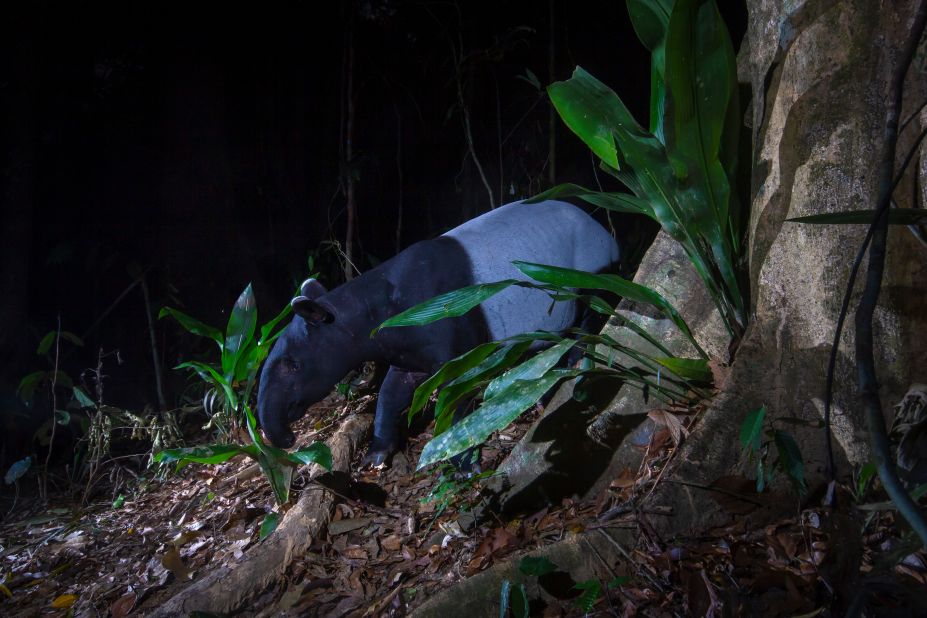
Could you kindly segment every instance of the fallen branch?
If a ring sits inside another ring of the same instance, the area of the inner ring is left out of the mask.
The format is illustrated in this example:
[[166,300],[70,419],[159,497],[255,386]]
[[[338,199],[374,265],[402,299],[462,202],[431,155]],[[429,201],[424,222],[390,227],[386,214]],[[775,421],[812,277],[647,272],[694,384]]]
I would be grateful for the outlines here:
[[[224,614],[240,608],[247,600],[265,589],[281,576],[294,558],[304,553],[327,524],[335,502],[335,495],[328,491],[304,491],[299,500],[285,515],[276,531],[263,542],[247,553],[243,561],[231,567],[224,566],[188,586],[151,613],[149,617],[163,617],[187,615],[194,611]],[[333,471],[347,472],[357,447],[368,439],[372,424],[372,414],[354,414],[347,418],[329,442],[333,458]],[[311,476],[316,477],[325,472],[318,465],[312,465]]]

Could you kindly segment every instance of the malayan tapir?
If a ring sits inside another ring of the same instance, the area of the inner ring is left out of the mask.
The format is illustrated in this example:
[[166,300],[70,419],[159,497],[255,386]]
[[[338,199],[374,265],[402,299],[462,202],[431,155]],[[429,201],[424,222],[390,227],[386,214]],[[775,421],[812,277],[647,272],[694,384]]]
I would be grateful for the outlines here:
[[274,445],[288,448],[296,440],[288,425],[302,416],[310,405],[324,398],[344,375],[366,360],[387,363],[389,367],[377,399],[373,440],[366,462],[381,465],[395,452],[404,437],[401,424],[416,387],[443,364],[479,344],[537,330],[562,331],[579,323],[581,312],[575,301],[552,303],[545,291],[511,286],[461,317],[444,319],[426,326],[383,329],[371,338],[370,332],[391,316],[442,293],[470,285],[526,277],[511,264],[517,260],[597,272],[611,270],[619,260],[619,246],[610,234],[582,209],[561,201],[545,201],[533,204],[510,203],[479,216],[434,239],[416,243],[370,271],[330,291],[313,279],[306,280],[291,304],[296,315],[271,350],[261,374],[258,397],[258,415],[265,434]]

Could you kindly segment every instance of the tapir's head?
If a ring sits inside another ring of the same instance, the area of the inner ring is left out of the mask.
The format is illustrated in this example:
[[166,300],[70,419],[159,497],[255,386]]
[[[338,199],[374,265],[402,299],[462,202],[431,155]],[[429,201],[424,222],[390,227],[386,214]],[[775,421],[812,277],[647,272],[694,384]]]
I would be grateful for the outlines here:
[[313,278],[302,283],[300,294],[290,301],[296,315],[273,346],[263,368],[258,391],[258,416],[266,436],[276,447],[291,447],[296,437],[289,428],[290,423],[300,418],[309,406],[325,397],[334,385],[347,371],[342,358],[346,353],[344,342],[339,343],[339,331],[344,332],[335,324],[338,312],[321,298],[327,290]]

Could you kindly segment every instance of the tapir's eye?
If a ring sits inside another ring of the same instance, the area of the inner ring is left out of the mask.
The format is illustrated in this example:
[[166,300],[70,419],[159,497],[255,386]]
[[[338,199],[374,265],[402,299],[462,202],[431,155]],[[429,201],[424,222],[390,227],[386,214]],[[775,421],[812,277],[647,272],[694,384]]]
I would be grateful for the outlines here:
[[291,358],[285,358],[283,362],[283,366],[287,372],[294,373],[298,372],[302,366],[298,360]]

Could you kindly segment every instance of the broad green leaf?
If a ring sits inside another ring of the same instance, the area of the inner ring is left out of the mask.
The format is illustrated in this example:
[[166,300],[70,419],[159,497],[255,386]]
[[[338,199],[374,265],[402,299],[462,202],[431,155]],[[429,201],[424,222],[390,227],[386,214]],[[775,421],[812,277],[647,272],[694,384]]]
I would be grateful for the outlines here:
[[618,212],[623,212],[637,214],[642,214],[653,217],[653,212],[646,200],[624,193],[609,193],[591,190],[572,183],[567,183],[556,186],[523,202],[530,204],[552,199],[558,199],[566,197],[578,197],[595,206]]
[[91,399],[89,397],[81,388],[75,386],[73,389],[73,395],[78,407],[83,408],[91,408],[96,406],[96,403]]
[[518,565],[519,571],[528,576],[539,577],[553,572],[557,570],[557,566],[546,557],[537,557],[525,556],[520,560]]
[[266,345],[278,336],[282,330],[274,333],[274,329],[280,321],[284,319],[292,313],[292,307],[288,302],[278,315],[261,327],[259,345]]
[[280,519],[280,514],[275,511],[270,511],[263,519],[259,531],[259,540],[263,540],[269,536],[278,526]]
[[168,449],[162,450],[154,455],[154,461],[161,462],[178,462],[178,469],[188,462],[207,464],[220,464],[239,454],[253,454],[248,447],[236,444],[214,444],[203,446]]
[[174,369],[192,369],[205,381],[214,385],[222,389],[230,406],[234,408],[237,407],[238,398],[234,390],[227,380],[213,367],[205,363],[194,361],[189,361],[177,365]]
[[527,360],[490,382],[483,395],[484,401],[488,401],[509,389],[517,381],[529,381],[541,378],[557,364],[566,352],[574,346],[577,341],[570,339],[564,339],[558,343]]
[[690,359],[674,357],[654,357],[654,360],[674,373],[678,376],[687,380],[698,382],[710,383],[712,380],[712,374],[709,368],[707,359]]
[[529,381],[525,380],[516,382],[490,400],[486,401],[474,412],[442,434],[432,439],[424,448],[417,469],[423,468],[433,463],[447,459],[485,441],[492,432],[507,426],[523,412],[536,403],[540,397],[562,379],[575,376],[578,372],[563,370],[554,370],[541,378]]
[[209,326],[175,309],[168,307],[163,307],[159,313],[159,319],[169,316],[173,317],[182,326],[190,333],[200,336],[207,337],[215,341],[221,348],[224,340],[221,332],[217,329]]
[[465,373],[472,368],[477,366],[502,344],[495,342],[489,342],[478,346],[467,352],[445,363],[439,370],[420,385],[416,390],[414,394],[408,417],[410,422],[415,413],[419,412],[424,407],[432,393],[441,385]]
[[676,0],[670,17],[666,41],[665,74],[667,94],[665,133],[666,145],[670,158],[690,168],[689,175],[699,172],[704,185],[705,195],[714,215],[714,221],[723,227],[727,222],[730,189],[729,181],[719,159],[721,140],[729,107],[736,88],[736,66],[733,48],[723,21],[713,0]]
[[292,476],[295,469],[291,464],[281,457],[274,457],[269,455],[267,451],[280,450],[266,445],[257,452],[257,460],[264,474],[271,486],[278,504],[282,505],[288,502]]
[[[787,219],[787,222],[811,224],[871,224],[875,217],[876,211],[871,209],[861,210],[825,213],[821,214]],[[889,224],[898,225],[914,225],[927,221],[927,209],[895,208],[888,211]]]
[[601,289],[609,291],[627,299],[648,304],[657,308],[689,339],[701,356],[708,357],[698,344],[686,323],[673,306],[654,290],[627,280],[617,275],[607,274],[595,274],[582,271],[517,261],[513,263],[518,269],[530,277],[543,283],[586,289]]
[[766,413],[765,405],[761,407],[748,413],[741,426],[740,435],[740,441],[743,448],[750,451],[759,451],[763,425]]
[[615,92],[578,66],[569,80],[554,83],[548,86],[548,93],[553,104],[566,125],[599,157],[612,168],[621,169],[618,149],[615,143],[616,131],[630,139],[644,138],[648,135],[638,124]]
[[286,459],[296,464],[307,464],[316,463],[330,472],[333,464],[332,459],[332,454],[329,448],[325,443],[316,441],[307,447],[287,454]]
[[452,421],[454,412],[462,399],[482,386],[500,372],[512,366],[524,353],[531,346],[532,341],[520,341],[506,345],[501,349],[497,350],[481,363],[447,384],[440,391],[435,407],[435,435],[439,435],[449,427]]
[[512,586],[511,601],[510,602],[512,613],[516,618],[530,618],[530,608],[525,587],[524,584],[519,584]]
[[439,295],[394,316],[385,321],[372,332],[371,336],[375,335],[379,330],[389,327],[406,326],[419,326],[432,323],[441,319],[463,315],[484,301],[501,291],[516,283],[516,280],[504,280],[497,282],[473,285]]
[[50,349],[56,338],[56,331],[49,331],[42,339],[37,347],[36,354],[41,356],[47,353]]
[[60,337],[66,340],[79,347],[83,347],[84,343],[82,339],[75,334],[69,331],[62,331]]
[[651,53],[650,131],[662,142],[664,142],[663,125],[665,102],[665,42],[674,0],[627,0],[628,11],[636,33],[643,44]]
[[51,375],[44,371],[36,371],[25,376],[20,382],[17,388],[17,391],[21,399],[25,402],[29,402],[33,399],[36,389],[41,382]]
[[804,475],[804,469],[803,458],[799,448],[792,435],[787,432],[779,430],[774,430],[774,439],[777,449],[779,465],[792,483],[796,490],[800,495],[804,495],[807,491],[807,487]]
[[117,509],[121,508],[124,504],[125,500],[125,495],[120,493],[114,501],[113,500],[112,507],[113,509]]
[[256,303],[250,282],[240,295],[233,308],[227,326],[224,345],[222,351],[222,370],[225,375],[235,375],[237,364],[244,350],[253,337],[257,321]]

